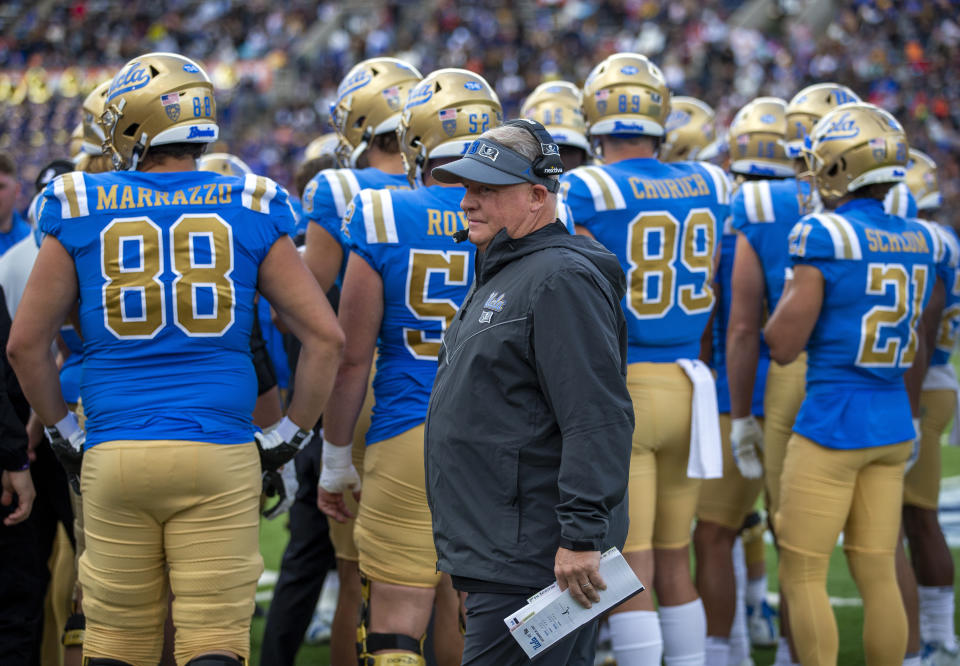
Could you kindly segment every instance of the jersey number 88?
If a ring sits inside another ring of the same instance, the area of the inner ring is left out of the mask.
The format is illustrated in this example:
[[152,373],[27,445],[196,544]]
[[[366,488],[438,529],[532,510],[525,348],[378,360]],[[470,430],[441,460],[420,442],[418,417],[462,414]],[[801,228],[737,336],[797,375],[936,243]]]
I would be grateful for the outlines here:
[[105,327],[119,339],[151,339],[166,323],[165,301],[168,296],[166,285],[160,280],[168,255],[172,257],[172,269],[175,276],[171,288],[174,324],[190,337],[221,336],[234,321],[235,290],[231,276],[234,260],[232,229],[218,214],[182,215],[170,228],[166,238],[159,226],[147,217],[114,219],[101,233],[102,275],[106,279],[101,290]]

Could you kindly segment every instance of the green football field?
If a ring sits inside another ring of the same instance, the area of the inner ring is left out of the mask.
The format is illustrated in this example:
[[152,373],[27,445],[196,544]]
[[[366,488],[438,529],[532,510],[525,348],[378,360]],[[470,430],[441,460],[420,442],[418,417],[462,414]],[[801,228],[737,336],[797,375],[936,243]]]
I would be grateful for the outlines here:
[[[861,647],[862,612],[857,591],[848,571],[841,549],[837,548],[832,556],[827,590],[835,602],[834,611],[837,618],[840,636],[840,654],[838,663],[851,666],[864,663]],[[262,521],[260,542],[266,569],[274,572],[278,570],[281,556],[287,540],[287,534],[283,519],[276,521]],[[299,666],[322,666],[329,663],[327,647],[303,645],[295,662]],[[960,447],[943,447],[943,477],[960,477]],[[253,622],[252,635],[252,665],[259,665],[259,647],[264,625],[264,617],[256,617]],[[776,590],[775,566],[776,561],[773,549],[768,545],[767,560],[771,592]],[[764,666],[773,663],[774,649],[754,651],[753,658],[757,666]],[[261,588],[261,596],[266,596],[270,587]],[[960,550],[953,549],[955,562],[960,554]],[[260,609],[266,610],[269,602],[261,602]]]

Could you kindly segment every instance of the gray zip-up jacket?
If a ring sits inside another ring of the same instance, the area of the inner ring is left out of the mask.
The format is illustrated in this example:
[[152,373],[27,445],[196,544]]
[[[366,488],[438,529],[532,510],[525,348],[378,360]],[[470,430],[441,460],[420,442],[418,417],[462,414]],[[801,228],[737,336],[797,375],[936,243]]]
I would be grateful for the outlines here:
[[632,402],[626,387],[627,333],[620,302],[625,292],[625,278],[616,257],[590,238],[570,235],[561,224],[555,223],[515,240],[501,230],[477,259],[474,285],[444,337],[426,421],[425,446],[426,483],[440,570],[453,576],[524,588],[541,588],[554,580],[554,558],[559,545],[572,550],[600,550],[624,544],[628,521],[626,495],[634,422]]

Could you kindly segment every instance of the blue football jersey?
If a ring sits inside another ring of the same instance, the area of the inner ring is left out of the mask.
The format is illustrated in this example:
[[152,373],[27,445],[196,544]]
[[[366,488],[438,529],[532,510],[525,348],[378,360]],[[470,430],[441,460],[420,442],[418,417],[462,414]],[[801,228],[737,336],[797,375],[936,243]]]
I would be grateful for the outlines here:
[[[737,237],[728,226],[721,238],[720,245],[720,254],[715,281],[717,292],[717,307],[713,322],[711,367],[716,371],[716,388],[719,413],[730,413],[730,397],[726,363],[726,339],[732,299],[731,281]],[[768,348],[761,336],[756,376],[753,393],[751,411],[753,415],[760,417],[764,416],[764,400],[766,385],[766,378],[770,360]]]
[[73,258],[78,279],[83,347],[82,399],[87,420],[87,446],[114,440],[175,439],[227,444],[252,442],[254,429],[251,420],[257,386],[249,346],[259,266],[275,242],[293,229],[294,223],[285,191],[267,178],[249,175],[244,178],[223,176],[210,172],[143,173],[122,172],[93,175],[75,172],[58,177],[46,188],[40,229],[58,240]]
[[343,218],[347,208],[361,189],[411,189],[406,174],[390,174],[372,167],[361,169],[325,169],[313,177],[304,190],[302,205],[303,214],[306,219],[305,227],[314,222],[319,225],[338,241],[343,252],[343,257],[339,274],[341,278],[347,261],[348,247],[341,233]]
[[711,164],[687,162],[663,163],[651,158],[625,160],[609,165],[578,167],[562,177],[564,197],[571,211],[574,223],[584,226],[598,241],[617,256],[626,275],[628,290],[623,302],[628,328],[628,362],[672,362],[681,358],[698,358],[700,350],[700,341],[714,306],[715,297],[712,286],[715,254],[723,223],[729,212],[729,183],[721,170]]
[[731,202],[731,227],[744,235],[759,258],[764,275],[767,308],[770,313],[774,310],[783,292],[786,273],[790,264],[788,237],[792,228],[801,216],[797,179],[786,179],[746,181],[733,194]]
[[859,198],[832,211],[803,217],[790,233],[790,254],[794,265],[807,264],[818,268],[825,281],[821,312],[807,344],[808,360],[806,395],[793,430],[824,446],[841,449],[862,448],[903,442],[914,438],[910,406],[901,376],[912,365],[918,346],[917,323],[933,289],[937,262],[943,260],[942,247],[924,225],[885,213],[881,201]]
[[936,336],[935,346],[931,353],[930,366],[943,366],[949,363],[950,357],[960,335],[960,267],[960,240],[953,229],[945,225],[917,220],[918,222],[925,223],[931,231],[941,239],[944,251],[944,261],[938,262],[937,275],[943,282],[945,290],[945,302]]
[[435,376],[442,335],[466,296],[473,277],[474,247],[456,244],[451,235],[469,225],[459,205],[465,191],[462,187],[430,186],[411,190],[362,190],[344,217],[344,237],[351,251],[363,259],[381,276],[383,284],[383,315],[379,333],[377,362],[373,386],[375,401],[366,441],[368,445],[397,435],[424,422]]

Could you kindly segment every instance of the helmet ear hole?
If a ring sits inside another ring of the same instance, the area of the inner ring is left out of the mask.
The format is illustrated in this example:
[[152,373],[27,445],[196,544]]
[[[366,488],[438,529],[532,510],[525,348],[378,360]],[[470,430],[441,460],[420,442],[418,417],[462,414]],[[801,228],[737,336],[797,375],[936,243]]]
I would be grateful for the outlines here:
[[140,126],[139,123],[132,123],[124,130],[123,135],[129,137],[134,137]]

